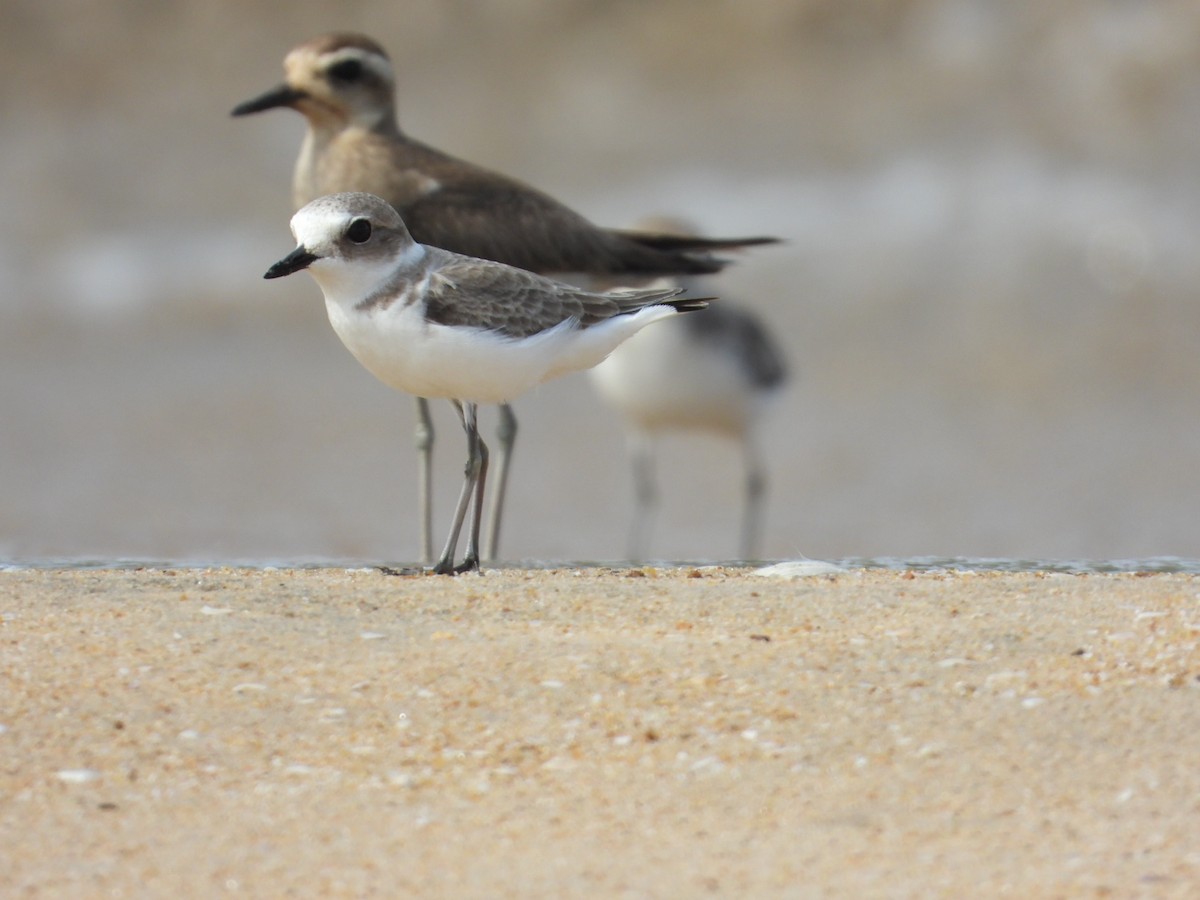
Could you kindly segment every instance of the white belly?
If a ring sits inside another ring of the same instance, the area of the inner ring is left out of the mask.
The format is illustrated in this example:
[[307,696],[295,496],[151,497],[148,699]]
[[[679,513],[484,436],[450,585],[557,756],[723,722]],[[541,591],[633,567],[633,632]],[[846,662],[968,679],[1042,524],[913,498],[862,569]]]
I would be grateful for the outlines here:
[[514,339],[478,329],[428,323],[416,305],[364,312],[327,301],[327,311],[334,330],[358,361],[382,382],[393,388],[421,397],[455,399],[480,403],[505,403],[550,378],[596,365],[626,337],[653,321],[675,313],[668,307],[653,307],[581,330],[571,321],[529,338]]

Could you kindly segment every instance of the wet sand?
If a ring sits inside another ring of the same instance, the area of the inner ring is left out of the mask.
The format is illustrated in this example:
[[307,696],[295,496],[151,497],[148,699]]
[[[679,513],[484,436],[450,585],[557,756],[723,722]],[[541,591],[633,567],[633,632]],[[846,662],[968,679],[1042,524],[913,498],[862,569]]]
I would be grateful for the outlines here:
[[0,896],[635,896],[1194,896],[1200,885],[1200,577],[1189,575],[930,574],[872,571],[790,580],[764,579],[731,569],[503,571],[459,579],[391,577],[372,571],[215,569],[39,570],[0,572]]

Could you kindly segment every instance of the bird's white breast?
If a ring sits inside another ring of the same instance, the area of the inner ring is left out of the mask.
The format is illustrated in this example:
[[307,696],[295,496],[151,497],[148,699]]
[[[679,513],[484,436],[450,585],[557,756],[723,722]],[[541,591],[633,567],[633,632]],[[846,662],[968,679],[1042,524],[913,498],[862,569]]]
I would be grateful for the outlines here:
[[670,307],[652,307],[580,330],[572,319],[532,337],[515,339],[477,328],[441,325],[427,321],[420,303],[396,304],[383,309],[361,310],[327,300],[327,309],[332,327],[356,359],[382,382],[406,393],[432,398],[449,398],[482,403],[506,403],[549,378],[594,366],[624,339],[652,321],[675,314]]

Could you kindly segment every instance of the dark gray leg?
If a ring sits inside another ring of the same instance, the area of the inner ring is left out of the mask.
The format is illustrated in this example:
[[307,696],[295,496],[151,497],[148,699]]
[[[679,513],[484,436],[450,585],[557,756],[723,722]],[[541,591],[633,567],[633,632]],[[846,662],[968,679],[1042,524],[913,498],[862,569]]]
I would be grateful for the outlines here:
[[518,428],[515,415],[510,405],[504,404],[499,407],[500,420],[497,432],[497,437],[499,452],[496,475],[488,518],[488,535],[484,555],[485,559],[492,560],[496,558],[498,550],[501,521],[511,461],[511,454]]
[[[452,401],[462,420],[467,439],[468,457],[464,472],[464,481],[450,531],[441,556],[432,571],[436,574],[455,574],[479,568],[478,539],[482,507],[483,478],[486,474],[487,451],[478,434],[476,404]],[[472,507],[472,527],[468,537],[467,554],[462,564],[456,567],[453,562],[459,537],[468,511],[468,507]]]
[[422,562],[430,562],[433,558],[432,517],[432,449],[434,441],[434,431],[430,411],[429,401],[424,398],[416,398],[416,416],[415,441],[418,454],[418,508],[420,553]]
[[[480,537],[483,512],[485,487],[487,478],[489,458],[488,448],[475,429],[474,434],[474,442],[476,450],[476,473],[473,502],[471,510],[471,528],[468,534],[466,550],[463,562],[456,568],[455,572],[478,571],[480,567]],[[472,416],[472,425],[474,425],[474,416]]]

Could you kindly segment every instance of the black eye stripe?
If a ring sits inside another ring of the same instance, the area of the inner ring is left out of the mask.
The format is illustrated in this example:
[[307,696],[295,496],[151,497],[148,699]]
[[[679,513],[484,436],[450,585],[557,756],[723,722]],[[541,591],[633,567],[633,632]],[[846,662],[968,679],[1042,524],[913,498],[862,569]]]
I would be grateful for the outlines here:
[[330,67],[329,74],[334,78],[341,81],[351,82],[359,79],[363,76],[364,70],[363,64],[360,61],[351,59],[352,60],[344,60]]
[[369,221],[364,218],[357,218],[351,222],[346,231],[346,237],[352,242],[358,244],[366,243],[370,238],[372,234],[372,227]]

